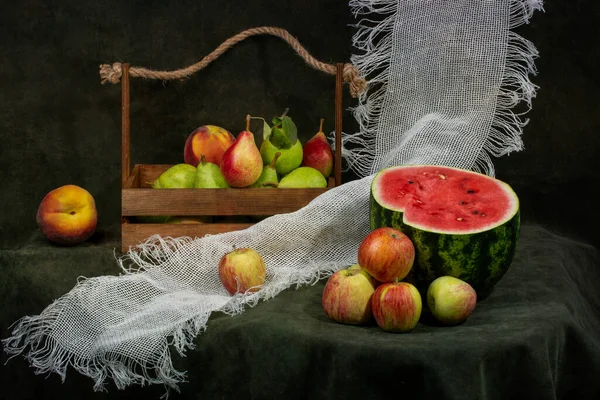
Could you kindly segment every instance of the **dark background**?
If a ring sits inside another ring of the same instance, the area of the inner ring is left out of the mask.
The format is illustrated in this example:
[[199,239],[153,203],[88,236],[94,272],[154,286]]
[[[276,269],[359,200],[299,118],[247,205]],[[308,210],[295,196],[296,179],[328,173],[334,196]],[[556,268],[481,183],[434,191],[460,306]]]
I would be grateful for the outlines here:
[[[60,1],[25,0],[18,3],[0,1],[0,166],[3,187],[0,191],[0,248],[7,254],[18,251],[29,271],[12,272],[22,280],[0,282],[8,303],[19,298],[19,307],[11,302],[1,324],[3,338],[9,323],[26,313],[39,313],[49,302],[70,289],[78,275],[90,276],[116,272],[112,252],[87,252],[86,246],[109,243],[118,248],[120,207],[120,85],[100,85],[98,64],[118,61],[155,69],[177,69],[197,62],[227,38],[247,28],[268,25],[287,29],[319,60],[332,63],[348,61],[353,51],[351,41],[354,21],[346,1],[322,0],[293,1],[279,0],[231,1]],[[526,150],[495,160],[497,176],[512,185],[521,198],[523,222],[539,224],[568,237],[598,245],[600,241],[596,232],[600,221],[597,205],[600,178],[598,171],[600,112],[598,66],[600,56],[599,3],[591,0],[547,2],[544,12],[536,12],[530,24],[517,30],[536,45],[541,55],[536,64],[540,74],[531,78],[540,88],[523,135]],[[182,163],[184,141],[192,130],[203,124],[221,125],[236,134],[243,128],[246,113],[272,118],[288,106],[304,141],[317,131],[319,118],[326,117],[325,132],[333,130],[334,78],[310,68],[280,39],[268,36],[248,38],[190,79],[180,82],[132,80],[132,163]],[[84,186],[95,198],[100,217],[96,235],[80,250],[58,250],[61,262],[53,262],[43,274],[37,275],[35,249],[44,244],[34,220],[38,205],[47,192],[66,183]],[[12,375],[4,375],[8,369],[2,365],[3,383],[13,382],[13,394],[25,389],[26,382],[41,382],[20,358],[8,363]],[[357,125],[348,110],[344,112],[344,132],[356,132]],[[38,391],[28,387],[26,392],[42,395],[49,389],[59,390],[55,377]],[[90,381],[73,374],[61,393],[68,393],[69,385]],[[344,108],[355,105],[345,89]],[[36,291],[36,297],[20,293],[28,287]],[[354,179],[353,173],[344,173],[344,180]],[[1,269],[18,268],[2,263]],[[68,271],[76,262],[81,269]]]
[[[323,0],[300,3],[289,1],[101,1],[52,1],[30,0],[11,4],[4,0],[0,17],[0,122],[1,148],[0,165],[4,185],[0,198],[6,212],[0,213],[0,248],[15,248],[37,231],[34,214],[45,193],[69,182],[86,188],[96,198],[99,215],[98,235],[118,233],[120,198],[120,85],[100,85],[98,64],[118,61],[155,69],[177,69],[197,62],[227,38],[247,28],[265,25],[287,28],[317,59],[330,63],[350,61],[353,18],[346,1]],[[525,150],[496,160],[497,176],[514,186],[523,203],[523,220],[540,222],[586,240],[596,241],[595,230],[599,222],[595,199],[598,192],[598,164],[600,104],[597,98],[599,47],[595,41],[600,35],[597,22],[599,6],[595,1],[578,1],[547,3],[545,13],[537,12],[529,25],[521,27],[518,32],[534,42],[541,54],[536,63],[540,74],[532,79],[540,88],[523,135]],[[166,82],[132,79],[132,163],[182,163],[184,141],[190,132],[202,124],[219,124],[237,134],[243,127],[246,113],[270,118],[289,106],[304,141],[317,131],[319,118],[326,117],[325,132],[333,130],[334,78],[308,67],[285,42],[273,36],[257,36],[241,42],[208,67],[187,80]],[[348,110],[344,112],[344,132],[356,132],[358,126]],[[355,104],[345,89],[344,109]],[[345,173],[344,180],[354,179],[352,173]]]

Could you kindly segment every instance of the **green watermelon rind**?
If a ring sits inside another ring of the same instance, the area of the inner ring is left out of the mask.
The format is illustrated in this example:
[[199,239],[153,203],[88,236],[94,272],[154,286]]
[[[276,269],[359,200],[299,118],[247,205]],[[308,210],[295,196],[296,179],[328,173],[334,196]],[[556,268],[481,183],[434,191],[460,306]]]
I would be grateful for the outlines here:
[[515,213],[504,222],[496,226],[480,232],[463,234],[432,232],[409,225],[404,222],[402,211],[389,209],[378,203],[373,193],[374,186],[377,182],[377,176],[390,168],[379,171],[371,183],[370,206],[370,230],[382,227],[392,227],[405,233],[412,241],[415,247],[415,261],[411,271],[405,280],[414,284],[422,291],[426,291],[427,287],[435,278],[448,275],[456,277],[470,284],[476,291],[479,297],[486,297],[492,289],[508,271],[514,257],[520,233],[520,209],[518,203],[515,207]]

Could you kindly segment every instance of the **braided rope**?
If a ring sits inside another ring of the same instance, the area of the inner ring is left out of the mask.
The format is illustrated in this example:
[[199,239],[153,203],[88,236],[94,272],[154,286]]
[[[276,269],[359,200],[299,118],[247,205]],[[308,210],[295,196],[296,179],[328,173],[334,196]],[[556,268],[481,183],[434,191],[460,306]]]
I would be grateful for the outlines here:
[[[174,80],[188,77],[209,65],[234,45],[247,38],[256,35],[267,34],[279,37],[288,43],[309,66],[331,75],[336,75],[336,65],[325,63],[316,59],[301,45],[299,41],[284,29],[275,27],[257,27],[243,31],[228,39],[197,63],[181,69],[171,71],[153,70],[142,67],[129,67],[129,76],[160,80]],[[367,88],[367,81],[361,77],[356,67],[347,62],[344,66],[343,78],[349,85],[351,95],[356,98]],[[101,83],[118,83],[122,75],[122,64],[117,62],[112,64],[100,64],[100,71]]]

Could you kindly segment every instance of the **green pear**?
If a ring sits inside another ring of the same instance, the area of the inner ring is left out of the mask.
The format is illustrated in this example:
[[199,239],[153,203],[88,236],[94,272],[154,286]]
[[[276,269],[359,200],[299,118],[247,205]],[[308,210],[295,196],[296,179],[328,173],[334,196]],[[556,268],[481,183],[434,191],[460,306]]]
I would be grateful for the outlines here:
[[198,224],[211,223],[213,219],[212,216],[174,216],[169,218],[166,222],[172,224]]
[[289,148],[279,148],[271,143],[270,139],[266,139],[261,143],[260,151],[264,166],[270,164],[273,160],[277,152],[281,153],[276,162],[276,170],[279,175],[282,176],[286,175],[301,165],[303,157],[303,150],[302,145],[299,139]]
[[327,182],[326,180],[319,170],[311,167],[298,167],[280,180],[278,187],[281,188],[323,188],[327,187]]
[[275,165],[277,161],[281,154],[281,152],[277,152],[274,157],[270,164],[264,166],[263,170],[259,178],[251,187],[259,188],[272,187],[277,187],[278,181],[279,181],[278,176]]
[[160,189],[183,188],[193,188],[196,172],[196,167],[185,163],[178,164],[171,167],[165,171],[153,182],[152,187]]
[[201,159],[197,167],[194,184],[194,188],[230,188],[222,173],[219,165],[206,161],[205,155],[201,154]]

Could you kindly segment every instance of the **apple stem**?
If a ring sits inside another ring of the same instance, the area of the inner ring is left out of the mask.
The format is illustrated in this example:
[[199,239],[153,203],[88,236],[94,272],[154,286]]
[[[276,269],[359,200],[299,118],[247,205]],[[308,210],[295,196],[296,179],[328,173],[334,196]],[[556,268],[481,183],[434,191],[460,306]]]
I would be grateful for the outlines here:
[[250,131],[250,126],[251,116],[249,113],[246,117],[246,131]]
[[324,118],[322,118],[321,117],[320,122],[319,132],[323,132],[323,130]]

